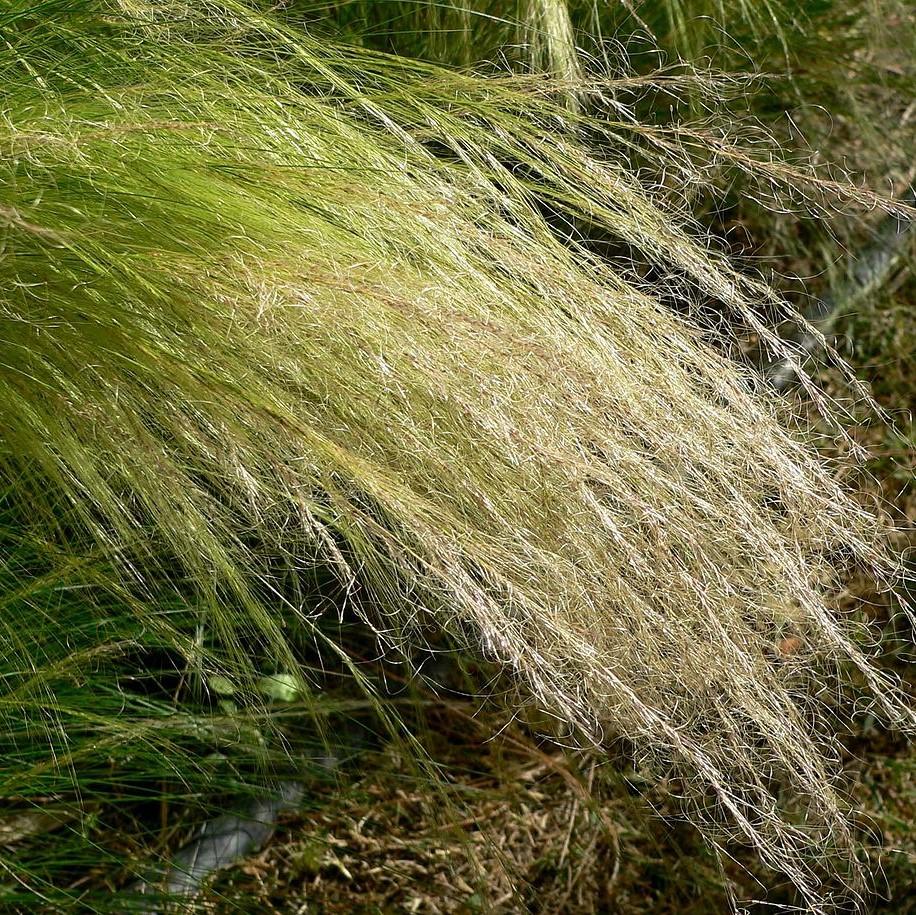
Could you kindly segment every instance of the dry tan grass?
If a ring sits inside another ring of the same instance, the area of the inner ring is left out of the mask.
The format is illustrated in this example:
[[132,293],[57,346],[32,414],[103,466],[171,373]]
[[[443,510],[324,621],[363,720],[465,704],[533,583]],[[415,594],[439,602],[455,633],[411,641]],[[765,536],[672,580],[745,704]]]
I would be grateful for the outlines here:
[[[684,807],[715,841],[738,835],[791,880],[814,911],[860,890],[862,870],[844,806],[833,789],[831,705],[855,673],[869,708],[908,729],[914,716],[890,675],[872,665],[852,623],[827,601],[841,568],[852,561],[889,575],[877,522],[846,491],[776,400],[722,351],[730,342],[698,332],[688,315],[712,301],[778,348],[757,307],[778,305],[774,292],[740,275],[642,186],[624,158],[598,158],[581,141],[582,128],[605,129],[534,92],[532,82],[486,81],[327,45],[226,4],[210,4],[189,22],[165,3],[148,19],[88,16],[71,29],[53,21],[26,23],[3,52],[13,99],[0,127],[5,225],[0,382],[3,478],[25,518],[66,516],[65,531],[105,553],[133,587],[195,590],[195,602],[173,614],[151,599],[136,611],[193,672],[232,679],[242,695],[256,673],[250,645],[263,646],[281,666],[299,663],[286,629],[293,622],[324,639],[314,608],[276,583],[330,569],[352,611],[392,650],[423,651],[427,630],[447,630],[465,649],[497,660],[553,719],[552,736],[592,748],[619,734],[633,742],[641,767],[683,785]],[[621,240],[661,277],[650,290],[557,229],[565,220]],[[46,694],[42,644],[24,643],[19,618],[4,618],[23,695]],[[661,295],[677,294],[687,318],[668,309]]]

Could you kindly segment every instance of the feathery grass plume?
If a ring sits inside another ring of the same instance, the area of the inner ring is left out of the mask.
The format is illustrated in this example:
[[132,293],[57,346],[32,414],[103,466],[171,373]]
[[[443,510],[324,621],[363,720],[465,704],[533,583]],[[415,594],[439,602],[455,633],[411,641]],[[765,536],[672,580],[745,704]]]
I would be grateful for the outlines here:
[[[254,689],[264,659],[294,671],[311,641],[333,650],[310,582],[319,574],[333,578],[343,609],[360,617],[389,646],[415,652],[440,629],[504,664],[574,739],[599,743],[609,734],[625,735],[657,773],[683,780],[686,807],[715,841],[732,830],[793,881],[812,910],[859,889],[862,875],[848,821],[829,774],[831,697],[856,673],[876,709],[906,728],[913,717],[892,681],[874,668],[825,599],[839,562],[883,563],[873,516],[856,505],[745,372],[643,285],[589,251],[576,226],[616,239],[654,268],[659,289],[693,290],[698,307],[712,299],[780,346],[756,315],[763,287],[742,277],[644,190],[618,144],[591,153],[581,136],[615,135],[529,80],[479,78],[314,37],[241,3],[18,1],[0,14],[0,75],[6,88],[0,120],[0,415],[4,532],[16,544],[4,566],[3,796],[37,799],[87,788],[136,800],[136,783],[123,787],[124,770],[147,764],[142,793],[158,778],[202,790],[201,746],[222,748],[243,784],[245,767],[272,762],[263,731],[271,719]],[[125,670],[154,651],[182,659],[183,674],[242,705],[231,734],[203,705],[158,702],[124,687]],[[40,868],[26,872],[4,859],[17,893],[54,894]]]

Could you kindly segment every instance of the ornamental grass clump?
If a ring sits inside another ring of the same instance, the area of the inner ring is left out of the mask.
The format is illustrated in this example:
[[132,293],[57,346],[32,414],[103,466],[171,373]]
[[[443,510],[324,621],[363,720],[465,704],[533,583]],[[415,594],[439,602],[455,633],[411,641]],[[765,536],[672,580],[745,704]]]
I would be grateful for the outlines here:
[[[893,682],[873,666],[827,598],[841,564],[883,565],[876,519],[850,497],[722,339],[691,321],[693,309],[714,307],[780,353],[781,344],[758,316],[779,304],[763,285],[741,276],[645,189],[628,161],[627,124],[578,113],[563,85],[532,77],[484,79],[315,38],[244,5],[49,1],[8,5],[0,16],[3,99],[0,117],[0,475],[3,540],[2,796],[37,803],[70,797],[75,818],[110,796],[125,804],[165,783],[201,793],[209,782],[201,747],[269,766],[286,752],[271,742],[255,686],[266,656],[282,671],[299,670],[309,645],[334,652],[326,618],[357,617],[387,648],[413,655],[439,632],[505,666],[566,738],[593,745],[621,734],[657,775],[679,780],[686,808],[716,842],[734,833],[790,878],[812,909],[861,884],[856,845],[829,767],[837,695],[854,682],[875,711],[908,728],[913,718]],[[220,716],[134,688],[154,655],[181,659],[174,696],[191,681],[211,685],[239,706]],[[4,854],[10,893],[68,894]],[[596,254],[595,237],[628,252],[625,262]],[[334,592],[334,609],[312,597]]]

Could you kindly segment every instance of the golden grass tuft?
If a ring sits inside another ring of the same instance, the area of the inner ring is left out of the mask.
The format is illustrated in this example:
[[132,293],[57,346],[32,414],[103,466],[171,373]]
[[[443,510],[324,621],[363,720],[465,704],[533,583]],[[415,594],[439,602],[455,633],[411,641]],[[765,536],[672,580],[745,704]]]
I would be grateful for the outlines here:
[[[625,735],[659,775],[683,779],[686,806],[714,840],[733,831],[791,879],[813,910],[830,906],[839,890],[822,873],[835,870],[855,894],[862,876],[847,818],[830,774],[830,715],[852,668],[876,711],[909,728],[913,717],[893,682],[873,666],[827,598],[840,563],[883,564],[876,520],[850,497],[756,381],[649,287],[590,252],[575,225],[620,241],[659,276],[658,286],[740,317],[778,348],[754,309],[770,293],[736,273],[645,191],[619,151],[585,146],[582,128],[603,129],[523,80],[484,80],[312,39],[238,5],[207,3],[192,13],[174,4],[57,4],[58,14],[5,13],[0,69],[7,90],[0,119],[0,278],[0,471],[10,499],[64,540],[86,540],[116,563],[129,587],[195,590],[199,601],[167,614],[141,602],[136,611],[177,653],[241,679],[252,674],[247,645],[259,644],[293,664],[288,620],[318,630],[321,621],[282,582],[329,568],[355,611],[391,648],[422,649],[428,629],[447,630],[512,670],[566,738],[599,745],[609,735]],[[20,697],[43,676],[41,645],[16,643]],[[8,638],[20,625],[12,611],[1,619]],[[29,708],[13,699],[3,714]]]

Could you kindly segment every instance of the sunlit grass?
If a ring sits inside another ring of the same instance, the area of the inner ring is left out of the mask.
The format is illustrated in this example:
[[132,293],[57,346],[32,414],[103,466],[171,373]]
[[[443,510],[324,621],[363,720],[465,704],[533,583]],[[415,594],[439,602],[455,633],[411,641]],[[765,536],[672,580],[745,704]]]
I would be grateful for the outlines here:
[[[659,170],[692,175],[692,137],[570,105],[578,63],[552,45],[544,68],[558,77],[484,78],[337,42],[236,4],[50,2],[5,10],[0,70],[5,91],[0,128],[0,476],[4,490],[3,637],[3,796],[13,804],[58,803],[91,816],[81,799],[111,796],[128,803],[238,790],[303,758],[258,684],[266,674],[301,675],[315,757],[325,741],[321,664],[364,678],[334,626],[355,619],[383,647],[413,656],[449,642],[498,662],[556,722],[555,736],[591,745],[624,734],[647,767],[683,783],[684,807],[715,841],[734,833],[790,878],[813,907],[861,886],[861,866],[827,763],[833,745],[823,714],[855,667],[875,711],[908,728],[912,717],[891,679],[874,668],[826,599],[841,566],[855,561],[889,574],[876,520],[849,496],[749,370],[728,359],[731,336],[698,330],[693,320],[711,307],[783,352],[760,312],[785,309],[771,289],[735,271],[651,180]],[[7,858],[11,894],[60,892],[50,868]],[[719,149],[730,165],[766,181],[800,177],[802,172]],[[615,85],[585,87],[614,112]],[[595,239],[627,254],[599,258]]]

